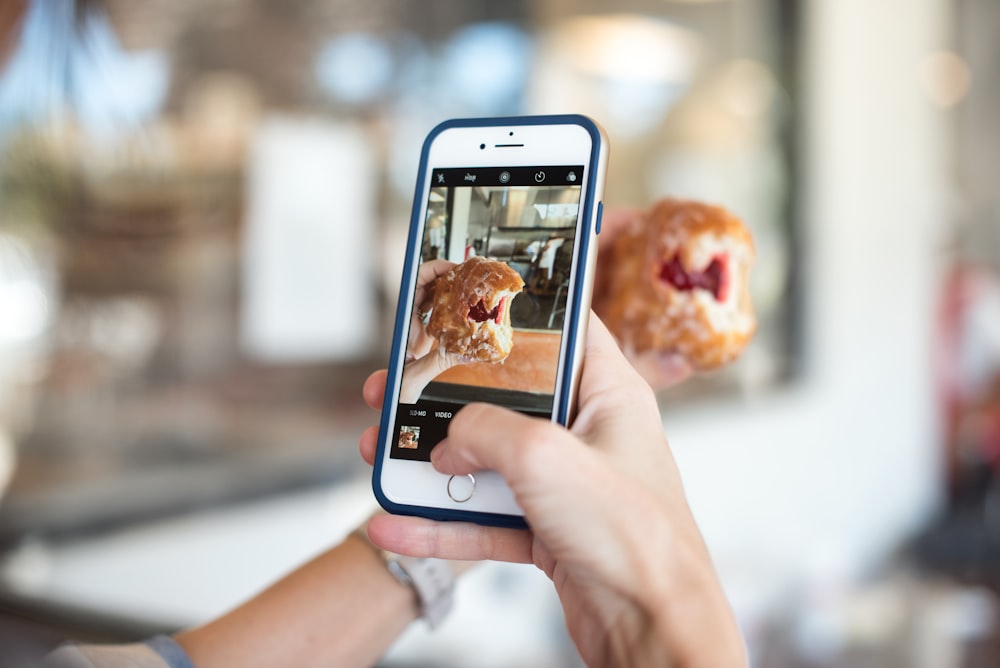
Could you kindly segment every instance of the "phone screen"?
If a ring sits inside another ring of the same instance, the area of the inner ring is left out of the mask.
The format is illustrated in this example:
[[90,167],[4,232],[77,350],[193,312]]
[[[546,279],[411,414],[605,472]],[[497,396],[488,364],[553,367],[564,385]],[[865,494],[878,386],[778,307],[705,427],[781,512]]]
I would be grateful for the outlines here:
[[[476,401],[498,404],[529,415],[551,418],[560,369],[559,364],[568,294],[571,283],[584,165],[524,166],[431,169],[426,197],[419,265],[440,272],[479,257],[504,263],[523,280],[523,288],[502,306],[507,313],[482,313],[481,318],[507,318],[511,327],[510,350],[503,362],[454,361],[454,357],[445,358],[441,344],[426,332],[434,284],[418,282],[413,293],[406,357],[400,381],[405,390],[396,409],[389,456],[394,459],[429,461],[431,449],[445,437],[450,419],[465,404]],[[476,318],[475,309],[482,308],[469,304],[469,318]]]

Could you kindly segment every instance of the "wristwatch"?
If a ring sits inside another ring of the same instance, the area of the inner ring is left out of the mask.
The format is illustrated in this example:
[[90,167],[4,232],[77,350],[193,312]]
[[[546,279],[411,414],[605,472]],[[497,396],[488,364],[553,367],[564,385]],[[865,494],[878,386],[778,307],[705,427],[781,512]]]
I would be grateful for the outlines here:
[[390,574],[401,584],[411,587],[415,592],[421,613],[431,629],[436,628],[452,608],[455,577],[450,563],[446,560],[431,558],[418,558],[399,555],[380,548],[372,543],[368,537],[366,529],[363,525],[357,529],[353,533],[371,547],[381,558]]

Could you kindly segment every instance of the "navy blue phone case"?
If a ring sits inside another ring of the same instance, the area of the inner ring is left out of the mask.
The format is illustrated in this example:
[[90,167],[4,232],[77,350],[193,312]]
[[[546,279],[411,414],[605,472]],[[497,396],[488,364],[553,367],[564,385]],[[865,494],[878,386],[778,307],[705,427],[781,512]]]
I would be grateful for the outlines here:
[[[430,146],[437,135],[450,128],[532,125],[557,125],[576,124],[586,129],[592,140],[592,148],[589,169],[592,176],[597,174],[602,146],[602,135],[596,124],[585,115],[557,115],[453,119],[442,122],[431,130],[423,144],[419,166],[407,245],[407,261],[404,265],[401,288],[411,284],[418,267],[412,259],[422,240],[417,236],[422,224],[420,219],[426,187],[425,174],[427,170]],[[520,516],[399,504],[387,498],[380,485],[387,431],[391,429],[388,410],[383,409],[380,420],[378,445],[372,478],[374,494],[381,507],[391,514],[418,516],[441,521],[467,521],[485,525],[519,528],[526,528],[528,523]],[[407,310],[405,300],[400,298],[395,318],[392,351],[389,364],[389,379],[397,377],[401,349],[406,343],[405,339]],[[567,304],[567,313],[574,313],[566,334],[567,358],[572,359],[573,353],[580,340],[577,334],[580,327],[586,327],[586,313],[580,313],[578,308],[569,309]],[[586,192],[582,194],[583,220],[590,221],[593,210],[599,204],[595,200],[596,178],[589,178]],[[592,234],[583,234],[577,257],[586,257],[592,240]],[[569,406],[562,405],[554,420],[566,426],[569,416]],[[563,395],[569,391],[570,378],[563,378],[563,385],[555,390]],[[578,295],[583,276],[578,273],[572,294]]]

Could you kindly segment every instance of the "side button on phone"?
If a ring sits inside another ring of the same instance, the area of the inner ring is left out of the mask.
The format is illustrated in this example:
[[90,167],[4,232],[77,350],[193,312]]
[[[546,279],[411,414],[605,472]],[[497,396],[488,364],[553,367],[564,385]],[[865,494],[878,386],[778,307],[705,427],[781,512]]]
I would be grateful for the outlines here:
[[599,235],[601,231],[602,220],[603,216],[603,202],[599,202],[597,208],[597,217],[595,229],[595,234]]
[[450,498],[456,502],[461,503],[468,501],[475,492],[476,482],[473,475],[469,474],[465,475],[454,475],[449,478],[447,485],[447,492]]

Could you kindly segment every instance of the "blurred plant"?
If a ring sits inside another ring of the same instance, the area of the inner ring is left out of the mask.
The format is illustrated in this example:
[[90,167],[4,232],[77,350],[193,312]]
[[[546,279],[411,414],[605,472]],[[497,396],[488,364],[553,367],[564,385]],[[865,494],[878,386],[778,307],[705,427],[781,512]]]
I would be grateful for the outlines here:
[[17,134],[6,142],[0,164],[0,230],[29,236],[41,229],[57,227],[61,212],[67,210],[78,196],[78,178],[67,154],[61,155],[56,143],[50,135],[39,129],[30,129]]

